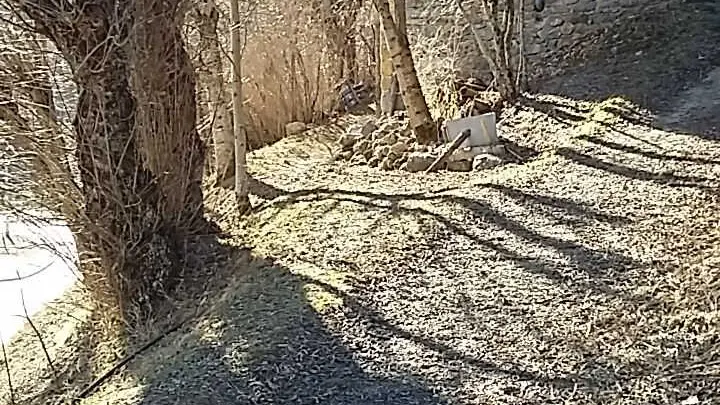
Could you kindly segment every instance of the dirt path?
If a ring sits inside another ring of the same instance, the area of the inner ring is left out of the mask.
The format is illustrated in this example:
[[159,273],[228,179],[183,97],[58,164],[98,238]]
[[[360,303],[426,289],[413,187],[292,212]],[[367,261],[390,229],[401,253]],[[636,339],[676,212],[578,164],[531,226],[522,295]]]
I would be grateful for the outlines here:
[[[543,96],[527,100],[503,121],[503,133],[517,143],[538,150],[537,158],[522,165],[506,165],[486,172],[419,175],[334,163],[328,149],[342,128],[321,128],[253,153],[249,161],[257,210],[248,221],[236,218],[231,195],[220,193],[208,197],[215,216],[230,235],[223,243],[224,260],[202,262],[205,273],[186,282],[201,285],[214,276],[222,286],[207,291],[198,305],[203,314],[132,363],[82,404],[127,404],[403,404],[712,404],[720,402],[720,312],[717,308],[720,258],[720,141],[693,130],[713,127],[718,72],[686,57],[701,49],[714,59],[720,52],[701,39],[690,44],[694,30],[677,31],[677,65],[661,78],[637,71],[624,70],[640,64],[628,60],[605,71],[559,79],[565,90],[610,90],[619,83],[640,98],[657,94],[650,114],[621,99]],[[686,134],[659,129],[657,123],[678,123]],[[671,79],[696,71],[698,77],[676,85]],[[635,74],[640,83],[633,88],[617,77]],[[239,247],[253,245],[252,255]]]
[[658,122],[662,125],[671,128],[683,128],[692,132],[708,134],[720,138],[720,67],[716,67],[706,75],[701,82],[680,94],[676,103],[670,108],[668,113],[659,117]]
[[[125,377],[104,390],[107,394],[134,383],[132,375],[154,376],[123,403],[172,404],[178,379],[182,379],[184,399],[197,404],[233,403],[424,404],[561,404],[675,403],[696,397],[705,404],[720,400],[717,329],[719,313],[709,305],[720,287],[713,268],[718,263],[720,147],[716,141],[662,131],[625,120],[613,113],[628,106],[619,101],[592,105],[552,97],[534,100],[540,105],[553,105],[555,116],[525,108],[503,130],[517,142],[545,150],[535,161],[482,173],[415,175],[331,163],[323,142],[294,137],[255,153],[250,161],[260,210],[236,233],[255,247],[254,252],[271,258],[242,270],[213,304],[211,315],[183,334],[181,339],[139,360]],[[548,138],[528,124],[540,122],[555,136]],[[560,110],[583,118],[569,122],[556,119]],[[213,390],[196,381],[223,381],[223,386]],[[220,213],[226,228],[232,228],[232,216]],[[181,355],[168,357],[179,345],[186,348]]]

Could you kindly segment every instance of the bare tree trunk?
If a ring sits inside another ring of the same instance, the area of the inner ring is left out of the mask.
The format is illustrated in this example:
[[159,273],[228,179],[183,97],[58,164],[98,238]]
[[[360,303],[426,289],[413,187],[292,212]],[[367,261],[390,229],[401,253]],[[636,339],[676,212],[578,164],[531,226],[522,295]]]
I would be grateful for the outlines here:
[[217,31],[217,25],[219,18],[219,14],[215,0],[204,0],[197,3],[196,8],[198,14],[202,53],[206,62],[204,83],[208,96],[208,108],[212,118],[211,132],[213,138],[216,184],[226,188],[234,187],[235,163],[235,150],[232,118],[228,109],[230,99],[226,87],[222,58]]
[[431,116],[418,79],[414,63],[407,39],[399,34],[392,16],[388,0],[373,0],[381,18],[387,46],[390,51],[403,100],[407,109],[411,127],[419,143],[424,144],[429,144],[437,141],[437,128]]
[[[390,52],[385,45],[381,50],[381,55],[383,67],[383,75],[381,81],[383,87],[381,99],[384,99],[383,108],[383,113],[388,115],[396,111],[404,110],[405,109],[400,91],[399,84]],[[406,7],[405,0],[389,0],[388,2],[399,34],[407,44]],[[384,32],[382,43],[385,44]]]
[[136,117],[136,130],[138,138],[142,141],[142,150],[147,165],[158,178],[164,198],[163,205],[163,217],[172,222],[180,235],[195,233],[206,225],[203,215],[202,181],[205,149],[197,131],[196,120],[196,96],[195,73],[189,56],[185,50],[180,27],[182,19],[178,10],[179,0],[133,0],[135,20],[131,36],[131,56],[133,65],[140,67],[131,71],[132,89],[137,98]]
[[515,0],[504,0],[504,8],[501,16],[497,0],[478,0],[484,21],[488,24],[492,34],[490,40],[490,47],[486,44],[477,27],[480,21],[476,13],[470,11],[461,0],[456,0],[456,4],[470,26],[481,53],[488,63],[493,74],[497,88],[503,100],[513,101],[519,96],[519,90],[514,77],[514,69],[511,62],[512,51],[511,47],[515,20]]
[[[68,61],[79,89],[75,129],[78,162],[84,198],[82,225],[85,231],[75,234],[81,251],[88,251],[99,260],[100,272],[84,270],[85,280],[104,305],[111,298],[123,316],[138,302],[143,310],[150,310],[152,301],[171,285],[181,268],[178,247],[183,238],[194,231],[204,230],[201,182],[204,154],[195,126],[195,81],[188,56],[184,51],[176,16],[177,1],[96,0],[92,2],[61,3],[42,0],[17,1],[17,6],[35,21],[38,31],[52,40]],[[73,20],[61,17],[69,13],[73,15]]]
[[247,149],[247,135],[243,111],[242,72],[241,68],[243,47],[243,43],[240,30],[239,0],[231,0],[231,49],[233,60],[232,79],[233,97],[232,95],[233,113],[235,156],[235,192],[239,210],[243,214],[251,209],[251,205],[249,199],[249,181],[247,171],[246,155]]

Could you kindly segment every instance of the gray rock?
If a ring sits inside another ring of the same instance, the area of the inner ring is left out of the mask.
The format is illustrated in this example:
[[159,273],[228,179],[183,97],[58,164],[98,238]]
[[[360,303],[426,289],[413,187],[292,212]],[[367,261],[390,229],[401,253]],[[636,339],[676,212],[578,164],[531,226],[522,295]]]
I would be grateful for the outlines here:
[[503,160],[499,157],[491,154],[480,154],[482,155],[475,156],[472,162],[472,169],[478,171],[476,170],[481,170],[493,168],[502,164]]
[[406,171],[411,172],[418,172],[426,170],[432,163],[436,157],[434,155],[428,152],[411,152],[408,156],[407,161],[401,168]]
[[307,130],[307,126],[305,123],[301,122],[293,122],[286,124],[285,131],[286,129],[286,135],[290,136],[299,134],[306,131]]
[[375,132],[378,128],[376,124],[372,122],[368,122],[361,128],[360,132],[364,137],[369,136]]
[[458,161],[454,161],[448,162],[446,167],[448,171],[463,172],[470,172],[473,168],[473,160],[460,160]]
[[393,163],[394,161],[388,157],[387,157],[383,159],[380,165],[380,168],[383,170],[392,170],[393,168]]
[[408,145],[402,142],[403,141],[399,141],[389,147],[389,151],[391,151],[399,155],[403,154],[405,152],[409,149]]
[[367,159],[361,154],[356,154],[351,158],[349,163],[352,165],[363,165],[367,164]]
[[386,145],[379,145],[375,150],[374,155],[380,159],[381,159],[387,156],[391,149],[391,147]]
[[370,149],[371,143],[367,140],[362,140],[360,141],[355,143],[353,147],[352,148],[353,152],[357,154],[361,154]]
[[397,141],[397,137],[394,133],[390,133],[388,134],[387,134],[382,138],[378,140],[379,143],[383,145],[392,145],[396,143]]
[[371,159],[373,156],[373,149],[368,148],[368,149],[362,152],[362,154],[365,158],[367,160]]
[[471,160],[476,156],[483,154],[492,154],[498,156],[505,156],[506,154],[505,146],[502,144],[496,144],[498,145],[468,147],[456,150],[449,156],[448,161],[452,162],[456,161]]
[[351,150],[355,144],[358,140],[362,139],[361,135],[359,134],[351,133],[353,134],[345,134],[341,136],[338,140],[338,144],[342,147],[343,150]]

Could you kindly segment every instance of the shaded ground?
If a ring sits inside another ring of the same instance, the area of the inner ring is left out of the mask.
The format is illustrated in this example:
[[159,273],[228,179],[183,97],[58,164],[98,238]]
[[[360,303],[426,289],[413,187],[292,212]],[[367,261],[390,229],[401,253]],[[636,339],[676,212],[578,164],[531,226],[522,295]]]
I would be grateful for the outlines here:
[[[100,387],[82,404],[235,404],[258,403],[305,404],[663,404],[720,402],[719,278],[720,258],[720,141],[707,136],[669,132],[653,127],[661,119],[707,125],[708,111],[692,108],[667,112],[656,106],[651,114],[620,98],[584,102],[551,95],[525,99],[502,124],[503,135],[540,155],[524,165],[506,165],[487,172],[415,174],[333,164],[328,147],[340,129],[323,128],[255,152],[250,160],[257,211],[247,221],[235,217],[230,195],[216,190],[207,200],[228,237],[204,245],[198,264],[205,272],[189,274],[182,290],[196,299],[178,303],[195,316]],[[58,380],[80,388],[121,355],[91,339],[99,357],[70,364]],[[658,99],[699,106],[713,79],[686,89],[664,89]],[[19,395],[31,396],[30,376],[51,377],[39,354],[35,361],[12,365],[15,377],[27,376]],[[50,322],[58,313],[39,322],[53,341],[78,342],[59,333],[68,326]],[[13,342],[11,354],[40,352],[30,333]],[[170,323],[161,318],[143,334],[154,335]],[[51,343],[52,356],[74,357]],[[57,393],[80,392],[75,388]]]
[[[672,5],[669,10],[657,12],[625,25],[623,30],[615,30],[608,34],[595,54],[579,65],[570,67],[562,74],[539,83],[539,91],[563,95],[576,99],[594,100],[599,101],[612,96],[623,96],[638,105],[661,115],[658,125],[665,128],[698,134],[717,134],[720,94],[710,91],[698,98],[687,92],[709,87],[707,82],[716,80],[717,72],[707,75],[720,64],[720,4],[711,0],[692,0]],[[695,98],[696,104],[689,107],[685,104],[688,98]],[[678,109],[688,111],[684,116],[678,116]],[[697,110],[705,111],[700,117]],[[668,121],[668,116],[675,118]]]

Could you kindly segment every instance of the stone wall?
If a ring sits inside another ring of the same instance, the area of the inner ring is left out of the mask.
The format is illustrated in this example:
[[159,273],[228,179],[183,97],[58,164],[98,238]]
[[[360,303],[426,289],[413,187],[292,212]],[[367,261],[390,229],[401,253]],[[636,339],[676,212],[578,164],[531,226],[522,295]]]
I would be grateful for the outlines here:
[[[538,78],[548,74],[553,74],[566,60],[583,58],[594,44],[618,41],[617,33],[641,21],[652,20],[654,15],[668,9],[669,5],[683,0],[546,0],[545,11],[539,12],[533,11],[533,0],[524,0],[523,48],[528,64],[528,72],[531,78]],[[408,27],[410,36],[415,39],[419,37],[432,38],[441,37],[447,40],[438,42],[447,46],[448,42],[454,43],[452,48],[459,63],[457,67],[461,75],[472,75],[478,77],[488,77],[487,66],[482,59],[469,29],[463,27],[465,22],[456,12],[455,0],[408,0]],[[484,35],[489,37],[489,32],[483,27],[479,27]],[[519,50],[519,42],[514,44]]]

